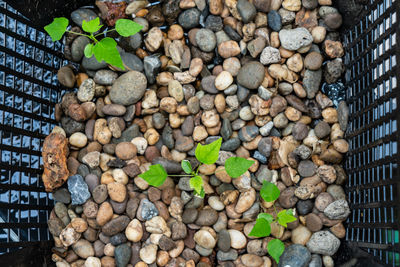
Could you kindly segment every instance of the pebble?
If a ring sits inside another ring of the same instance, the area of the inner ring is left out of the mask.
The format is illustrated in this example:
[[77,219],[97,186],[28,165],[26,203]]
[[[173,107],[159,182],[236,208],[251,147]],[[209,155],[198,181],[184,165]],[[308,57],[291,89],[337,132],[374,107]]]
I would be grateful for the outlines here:
[[197,232],[196,232],[194,236],[194,240],[196,243],[204,248],[208,249],[212,249],[214,248],[216,244],[216,240],[215,239],[211,234],[211,233],[205,230],[201,230]]
[[93,257],[94,255],[94,251],[93,247],[91,243],[84,239],[81,239],[74,244],[72,246],[73,251],[80,257],[84,259],[86,259],[89,257]]
[[116,104],[127,105],[134,104],[141,99],[144,94],[145,90],[147,86],[147,81],[146,76],[139,72],[135,71],[129,71],[118,78],[113,84],[109,95],[112,102]]
[[262,52],[260,57],[260,61],[263,65],[267,65],[275,63],[279,63],[281,60],[281,56],[279,50],[273,47],[272,47],[268,46],[270,47],[265,47]]
[[281,267],[289,266],[304,267],[308,266],[308,265],[311,260],[311,254],[309,250],[305,247],[301,245],[297,244],[293,244],[293,245],[288,246],[284,251],[280,258],[278,266]]
[[257,89],[261,84],[264,78],[265,70],[264,72],[264,67],[261,63],[253,61],[252,61],[242,66],[242,67],[239,72],[237,78],[238,83],[243,86],[249,89]]
[[57,75],[58,81],[64,86],[69,88],[73,88],[75,84],[76,80],[75,75],[70,67],[66,66],[63,66],[58,70]]
[[191,29],[197,26],[198,26],[200,19],[200,15],[201,15],[199,10],[195,8],[191,8],[184,11],[179,15],[178,20],[179,24],[186,30]]
[[281,30],[282,26],[282,20],[280,14],[275,10],[271,10],[268,14],[268,24],[271,28],[273,31],[278,32]]
[[92,100],[94,96],[95,92],[95,83],[93,79],[86,79],[79,87],[78,93],[77,94],[77,98],[82,102],[87,102]]
[[231,242],[231,247],[235,249],[241,249],[245,247],[247,243],[247,241],[245,235],[241,232],[237,230],[233,229],[229,229],[228,231],[230,236]]
[[239,0],[237,1],[237,5],[236,7],[244,23],[247,23],[253,20],[256,15],[256,9],[253,4],[246,0]]
[[87,185],[84,181],[82,176],[80,175],[73,175],[68,178],[68,189],[71,194],[71,198],[72,200],[71,204],[74,205],[79,205],[85,203],[90,197],[91,196]]
[[335,254],[338,249],[340,245],[340,240],[331,233],[328,231],[321,231],[314,233],[311,237],[311,238],[307,243],[307,247],[311,253],[315,253],[318,254],[331,256]]
[[329,219],[336,220],[342,220],[346,219],[349,215],[350,214],[350,210],[347,201],[344,199],[340,199],[338,200],[337,200],[328,205],[324,210],[324,215],[326,215]]
[[282,47],[288,50],[294,51],[310,45],[311,44],[313,40],[312,36],[308,30],[302,27],[298,27],[300,28],[290,29],[283,29],[279,31],[279,37]]
[[201,29],[196,32],[196,37],[195,35],[197,45],[201,50],[205,52],[209,52],[213,51],[217,44],[217,40],[215,35],[213,31],[209,29]]

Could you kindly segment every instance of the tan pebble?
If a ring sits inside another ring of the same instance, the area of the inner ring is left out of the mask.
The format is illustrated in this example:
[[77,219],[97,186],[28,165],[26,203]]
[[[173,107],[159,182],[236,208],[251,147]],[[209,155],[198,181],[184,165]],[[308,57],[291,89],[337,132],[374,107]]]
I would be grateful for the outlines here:
[[102,267],[115,267],[116,265],[115,260],[114,258],[109,256],[104,256],[106,257],[102,257],[101,260]]
[[115,153],[117,157],[123,160],[127,160],[131,159],[136,156],[137,152],[137,149],[135,145],[130,142],[121,142],[120,144],[119,142],[115,148]]
[[224,8],[224,5],[222,0],[210,0],[209,3],[209,10],[211,14],[216,15],[220,15],[222,12]]
[[134,180],[134,184],[142,190],[144,190],[148,189],[149,185],[145,180],[140,177],[135,177]]
[[299,244],[305,246],[306,244],[309,240],[311,238],[312,232],[302,225],[299,225],[298,227],[292,230],[292,232],[291,241],[295,244]]
[[171,258],[175,258],[179,256],[182,252],[185,246],[184,241],[182,240],[177,240],[179,241],[175,241],[176,246],[177,247],[169,251],[169,255]]
[[223,94],[217,94],[214,100],[214,103],[215,107],[220,114],[224,112],[225,110],[226,104],[226,102],[225,98]]
[[168,91],[169,95],[175,98],[177,102],[181,102],[183,100],[184,96],[182,85],[177,81],[175,80],[171,80],[168,85]]
[[171,25],[168,31],[168,38],[172,40],[178,40],[183,38],[183,34],[184,34],[183,28],[178,24],[173,24],[175,25]]
[[157,261],[156,261],[158,266],[165,266],[168,262],[170,258],[168,252],[159,250],[157,253]]
[[298,53],[295,54],[287,60],[287,63],[286,63],[289,69],[295,72],[300,72],[303,68],[304,67],[303,60],[300,54]]
[[216,110],[213,109],[213,110],[204,111],[202,114],[201,119],[204,126],[209,127],[214,127],[218,125],[219,122],[220,124],[220,117],[217,113]]
[[301,98],[305,98],[307,94],[305,90],[302,86],[302,85],[298,83],[294,83],[293,85],[293,89],[296,95]]
[[218,52],[220,56],[224,58],[228,58],[236,56],[240,54],[240,48],[237,42],[232,40],[228,41],[225,41],[218,45]]
[[162,98],[160,102],[160,109],[167,112],[168,113],[175,113],[178,105],[177,101],[172,97],[164,97],[166,98]]
[[158,74],[156,78],[157,84],[161,85],[162,86],[168,86],[168,84],[172,79],[173,81],[174,77],[172,73],[170,72],[162,72]]
[[96,222],[101,226],[105,225],[106,223],[112,219],[113,215],[113,209],[110,203],[108,202],[103,202],[99,207],[99,209],[96,218]]
[[126,194],[126,189],[125,185],[121,184],[122,183],[112,182],[114,183],[110,183],[107,185],[108,193],[111,199],[117,202],[122,202],[125,200]]
[[338,116],[337,111],[336,109],[332,107],[328,107],[322,111],[322,116],[326,122],[331,123],[336,123],[338,120]]
[[215,80],[215,87],[219,90],[224,90],[230,86],[233,82],[233,78],[230,72],[226,71],[223,71],[219,73]]
[[338,152],[343,153],[347,153],[349,149],[349,145],[347,141],[343,139],[338,139],[333,142],[334,147]]
[[121,169],[117,168],[113,170],[112,171],[112,175],[115,181],[125,185],[128,184],[128,179],[129,181],[128,175]]
[[318,0],[319,5],[328,5],[328,6],[332,5],[332,0]]
[[237,76],[241,66],[241,64],[238,58],[234,57],[230,57],[230,58],[225,59],[223,63],[223,70],[227,71],[233,76]]
[[271,46],[275,48],[279,48],[280,46],[280,41],[278,32],[272,32],[270,38]]
[[86,146],[88,140],[85,134],[84,134],[80,132],[75,132],[77,133],[73,133],[69,138],[69,143],[73,146],[78,148],[82,148],[82,147]]
[[301,1],[299,0],[284,0],[282,3],[282,7],[290,11],[299,11],[301,8]]
[[83,219],[78,217],[71,220],[71,225],[77,233],[82,233],[87,230],[88,226],[87,222]]
[[197,142],[199,142],[207,138],[208,136],[208,134],[206,128],[204,126],[200,125],[195,127],[193,133],[193,140]]
[[144,263],[146,262],[141,261],[137,263],[136,262],[135,267],[148,267],[148,264]]
[[160,48],[161,45],[163,40],[163,34],[159,27],[154,27],[150,29],[146,38],[144,41],[145,44],[147,49],[151,52],[157,51],[159,47]]
[[133,219],[128,225],[126,229],[125,230],[125,234],[128,240],[132,241],[133,242],[139,242],[141,239],[143,235],[143,231],[142,226],[139,220],[135,219]]
[[169,118],[170,126],[173,128],[179,128],[182,124],[184,120],[184,118],[180,117],[179,114],[175,113],[171,114],[169,114]]
[[294,108],[289,106],[285,111],[285,116],[291,121],[298,121],[301,117],[302,113],[298,110]]
[[341,42],[339,41],[326,40],[324,43],[325,49],[325,53],[331,58],[338,58],[343,57],[344,53],[344,50]]
[[193,58],[191,61],[189,69],[189,73],[191,76],[196,77],[199,75],[203,68],[203,62],[201,58]]
[[206,175],[210,175],[214,174],[214,173],[216,169],[216,165],[214,164],[202,164],[201,166],[200,164],[199,171],[200,173]]

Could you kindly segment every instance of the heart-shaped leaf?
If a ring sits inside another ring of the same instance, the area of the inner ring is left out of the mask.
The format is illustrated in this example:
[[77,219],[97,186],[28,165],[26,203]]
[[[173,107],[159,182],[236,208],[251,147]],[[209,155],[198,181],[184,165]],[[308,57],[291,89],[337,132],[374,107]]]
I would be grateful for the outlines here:
[[220,148],[222,143],[222,138],[219,138],[219,139],[207,145],[202,145],[199,143],[196,148],[195,153],[196,158],[202,163],[207,164],[213,164],[218,160]]
[[50,24],[44,27],[45,31],[49,34],[53,41],[54,42],[60,40],[65,32],[68,26],[69,22],[67,18],[63,17],[58,17],[60,18],[54,18],[53,22]]
[[261,197],[267,202],[271,202],[274,201],[279,198],[280,192],[279,188],[274,184],[270,182],[266,181],[264,181],[260,193]]
[[128,19],[120,19],[116,21],[115,28],[116,30],[121,36],[128,37],[137,33],[144,27],[141,25],[140,24]]
[[229,176],[234,177],[232,178],[237,178],[244,174],[254,163],[254,161],[245,159],[240,157],[231,157],[226,160],[225,165],[225,169]]
[[157,165],[152,165],[150,166],[148,171],[139,175],[138,176],[142,178],[146,181],[147,181],[149,185],[156,187],[157,187],[163,184],[166,179],[168,175],[163,166],[159,164],[155,164]]

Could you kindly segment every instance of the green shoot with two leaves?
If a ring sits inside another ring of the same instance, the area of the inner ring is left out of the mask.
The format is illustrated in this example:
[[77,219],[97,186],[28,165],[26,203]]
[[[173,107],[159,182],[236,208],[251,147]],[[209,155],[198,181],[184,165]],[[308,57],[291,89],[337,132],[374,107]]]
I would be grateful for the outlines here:
[[[265,213],[260,213],[257,218],[256,223],[253,228],[249,234],[249,236],[260,237],[265,237],[270,235],[271,231],[270,223],[277,223],[286,228],[287,228],[287,223],[293,222],[298,219],[293,215],[293,210],[283,210],[277,213],[274,205],[273,205],[275,212],[275,218],[273,215]],[[278,187],[274,184],[268,181],[264,181],[260,193],[261,197],[267,202],[272,202],[278,199],[280,195],[280,191]],[[283,242],[278,239],[274,239],[268,242],[267,247],[268,253],[274,258],[277,263],[279,263],[279,259],[284,251],[284,246]]]
[[117,43],[113,38],[107,37],[100,40],[96,39],[99,36],[115,30],[118,34],[124,37],[128,37],[137,33],[143,28],[140,24],[128,19],[118,19],[115,25],[115,29],[96,34],[102,27],[100,23],[100,18],[98,17],[90,21],[83,21],[82,26],[83,31],[87,32],[89,34],[82,34],[67,30],[70,21],[64,17],[54,18],[52,23],[44,27],[45,30],[50,36],[54,42],[61,39],[65,32],[67,32],[88,37],[94,43],[89,43],[84,50],[84,54],[88,59],[94,55],[97,61],[100,62],[104,61],[109,64],[120,69],[125,70],[121,57],[117,48]]
[[[148,182],[152,186],[156,187],[162,185],[168,176],[178,176],[191,177],[190,182],[190,186],[195,192],[197,196],[204,197],[205,194],[203,186],[203,178],[198,174],[201,164],[213,164],[218,160],[220,148],[222,143],[222,138],[219,139],[207,145],[198,144],[195,151],[195,156],[200,163],[197,170],[193,170],[191,164],[188,160],[184,160],[181,162],[181,166],[186,175],[168,175],[163,166],[159,164],[150,166],[149,170],[139,175],[142,178]],[[225,170],[231,177],[235,178],[239,177],[247,171],[251,167],[254,162],[253,161],[238,157],[231,157],[225,161]]]

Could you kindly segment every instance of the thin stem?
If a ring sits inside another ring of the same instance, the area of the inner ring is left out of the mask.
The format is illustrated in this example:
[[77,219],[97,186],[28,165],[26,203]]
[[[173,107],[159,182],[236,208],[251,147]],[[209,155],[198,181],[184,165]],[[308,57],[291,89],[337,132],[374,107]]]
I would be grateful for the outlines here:
[[66,32],[78,35],[83,36],[85,36],[89,38],[91,37],[88,35],[75,32],[67,30],[66,31]]
[[274,209],[276,217],[277,217],[278,214],[276,208],[274,204],[273,205]]
[[189,177],[187,176],[192,177],[194,176],[190,174],[189,174],[185,175],[169,175],[167,176],[176,177]]
[[99,33],[93,36],[96,37],[102,35],[104,35],[108,33],[117,30],[115,29],[110,29],[112,30],[108,30],[104,32]]

